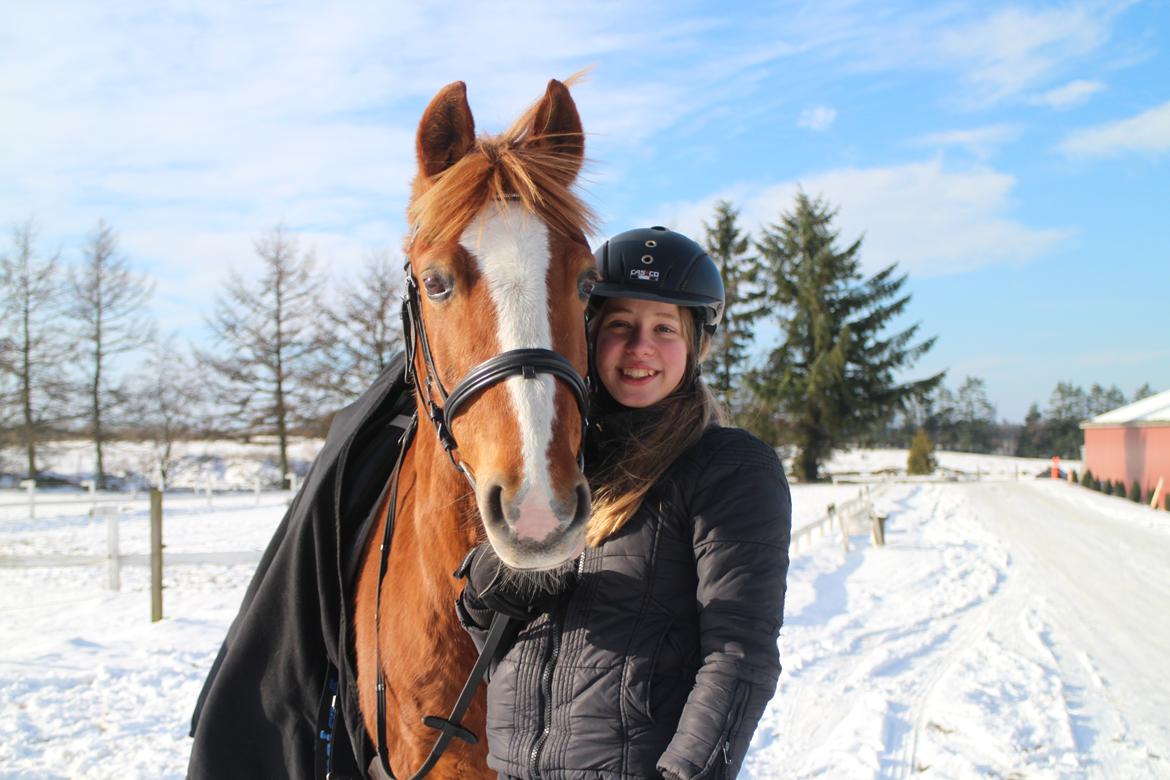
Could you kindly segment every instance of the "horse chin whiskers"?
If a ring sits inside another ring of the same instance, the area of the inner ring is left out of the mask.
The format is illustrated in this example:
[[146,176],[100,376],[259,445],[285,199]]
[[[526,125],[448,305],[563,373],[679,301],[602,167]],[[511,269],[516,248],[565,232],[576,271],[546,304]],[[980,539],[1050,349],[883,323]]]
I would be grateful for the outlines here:
[[571,559],[551,569],[517,569],[504,565],[504,576],[508,586],[516,588],[520,593],[534,595],[554,595],[560,593],[569,581],[575,565],[575,559]]

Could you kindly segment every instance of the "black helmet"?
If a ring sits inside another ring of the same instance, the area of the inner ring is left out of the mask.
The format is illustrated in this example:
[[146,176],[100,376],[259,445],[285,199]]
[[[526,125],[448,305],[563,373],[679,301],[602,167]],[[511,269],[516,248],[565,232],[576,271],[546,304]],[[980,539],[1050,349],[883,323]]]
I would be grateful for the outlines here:
[[612,237],[594,253],[600,276],[591,293],[592,302],[596,306],[599,298],[616,297],[643,299],[675,304],[694,310],[697,321],[708,334],[713,334],[722,317],[725,303],[725,292],[719,269],[703,247],[688,237],[660,226],[630,230]]

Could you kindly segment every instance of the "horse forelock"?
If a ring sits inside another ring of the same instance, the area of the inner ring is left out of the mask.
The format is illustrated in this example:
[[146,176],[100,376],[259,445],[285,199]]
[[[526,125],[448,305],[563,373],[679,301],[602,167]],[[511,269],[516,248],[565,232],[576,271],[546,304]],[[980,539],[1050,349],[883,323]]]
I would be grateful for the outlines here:
[[580,162],[572,157],[525,144],[528,132],[518,124],[501,135],[480,137],[472,150],[456,163],[435,177],[416,177],[408,213],[411,230],[410,241],[436,246],[456,241],[476,218],[493,204],[515,202],[547,224],[551,230],[573,238],[595,231],[596,217],[572,186]]

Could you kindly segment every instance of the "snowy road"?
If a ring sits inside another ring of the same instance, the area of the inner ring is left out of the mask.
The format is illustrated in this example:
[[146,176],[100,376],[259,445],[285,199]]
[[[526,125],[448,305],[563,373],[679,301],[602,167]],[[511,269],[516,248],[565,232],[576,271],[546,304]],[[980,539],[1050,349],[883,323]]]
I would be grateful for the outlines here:
[[[992,603],[997,612],[1034,613],[1041,629],[1034,635],[1019,631],[1015,640],[1041,641],[1059,670],[1070,717],[1069,728],[1080,752],[1103,755],[1106,764],[1123,761],[1136,744],[1170,746],[1170,682],[1166,677],[1166,658],[1170,650],[1170,539],[1165,522],[1142,524],[1104,511],[1121,502],[1060,485],[1001,484],[967,488],[972,507],[1005,542],[1014,556],[1006,588]],[[1168,518],[1165,514],[1150,513],[1150,518]]]
[[1170,555],[1170,516],[1057,482],[1007,482],[893,487],[888,495],[887,548],[864,548],[848,556],[828,545],[794,561],[786,626],[780,640],[785,672],[748,758],[752,777],[1123,778],[1170,778],[1170,731],[1166,725],[1170,598],[1164,574]]

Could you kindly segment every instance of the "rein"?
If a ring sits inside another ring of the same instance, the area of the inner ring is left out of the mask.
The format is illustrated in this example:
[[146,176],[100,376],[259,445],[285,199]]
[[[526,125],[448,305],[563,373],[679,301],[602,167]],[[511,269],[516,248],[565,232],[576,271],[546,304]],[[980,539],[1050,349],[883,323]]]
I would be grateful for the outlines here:
[[[486,388],[513,376],[534,379],[540,374],[547,374],[566,383],[573,392],[580,412],[582,431],[578,463],[583,467],[588,402],[586,383],[569,360],[556,351],[540,348],[514,349],[503,352],[475,366],[448,393],[439,377],[421,316],[418,286],[408,260],[405,267],[406,285],[402,310],[404,340],[406,345],[406,381],[419,389],[440,443],[451,462],[466,478],[475,492],[476,484],[472,470],[456,453],[459,445],[452,432],[452,423],[460,408]],[[493,618],[486,641],[448,718],[430,715],[422,718],[425,725],[440,732],[425,762],[409,779],[420,780],[431,771],[454,737],[475,745],[479,738],[460,723],[512,620],[498,612]],[[417,423],[413,418],[412,423],[404,435],[392,475],[388,510],[380,550],[380,559],[374,618],[376,637],[380,636],[381,597],[392,541],[401,466]],[[386,741],[386,682],[381,663],[379,642],[375,639],[378,763],[387,780],[396,780],[390,766]],[[416,351],[421,347],[426,376],[420,386],[415,367]],[[433,392],[444,404],[436,404]]]

